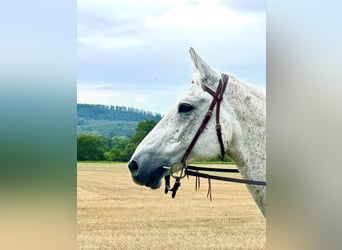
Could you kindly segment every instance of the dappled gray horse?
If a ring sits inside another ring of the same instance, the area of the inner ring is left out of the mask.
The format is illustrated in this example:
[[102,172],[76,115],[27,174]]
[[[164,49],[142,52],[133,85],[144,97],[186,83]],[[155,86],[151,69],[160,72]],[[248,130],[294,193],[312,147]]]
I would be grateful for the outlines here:
[[[160,188],[163,177],[178,171],[183,167],[170,167],[179,162],[185,165],[196,160],[208,160],[218,157],[223,153],[228,155],[236,164],[243,178],[259,181],[265,181],[266,175],[266,153],[265,149],[266,139],[266,95],[262,92],[243,82],[230,73],[220,74],[212,68],[191,48],[190,52],[195,74],[191,79],[189,89],[185,94],[176,104],[169,114],[164,117],[139,145],[132,156],[128,166],[134,180],[137,184],[144,185],[153,189]],[[266,187],[258,185],[248,185],[249,190],[262,213],[266,216]],[[202,121],[212,106],[214,107],[211,113],[215,114],[218,105],[212,105],[215,94],[219,92],[223,95],[219,98],[220,106],[217,119],[213,118],[208,120],[203,126],[203,130],[194,143],[192,143]],[[221,135],[218,141],[216,129],[219,125]],[[226,86],[222,87],[222,82],[225,82]],[[189,149],[189,144],[195,144]]]

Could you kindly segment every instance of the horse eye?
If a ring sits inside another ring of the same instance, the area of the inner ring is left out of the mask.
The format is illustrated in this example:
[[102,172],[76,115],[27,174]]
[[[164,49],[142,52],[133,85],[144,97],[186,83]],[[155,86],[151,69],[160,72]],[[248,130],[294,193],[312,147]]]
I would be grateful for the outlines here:
[[186,103],[181,103],[178,108],[178,112],[181,113],[187,113],[193,110],[194,108],[195,107],[190,104]]

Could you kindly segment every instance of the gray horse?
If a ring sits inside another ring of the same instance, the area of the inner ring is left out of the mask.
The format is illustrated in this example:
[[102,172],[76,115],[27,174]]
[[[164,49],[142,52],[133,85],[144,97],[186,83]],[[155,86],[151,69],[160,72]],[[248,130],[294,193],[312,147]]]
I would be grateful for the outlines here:
[[[139,145],[129,161],[129,169],[136,184],[148,186],[153,189],[159,188],[163,177],[170,174],[172,163],[181,161],[183,156],[208,110],[213,98],[205,89],[217,90],[221,74],[214,70],[191,48],[190,51],[192,62],[194,66],[194,73],[188,90],[175,106],[156,126]],[[222,129],[222,139],[225,152],[236,164],[243,178],[265,182],[266,175],[266,94],[243,82],[231,74],[226,72],[229,78],[227,86],[222,99],[219,118]],[[215,119],[211,119],[198,139],[187,159],[187,163],[200,160],[210,160],[220,155],[220,145],[216,136],[216,128]],[[249,190],[263,215],[266,216],[266,186],[248,185]]]

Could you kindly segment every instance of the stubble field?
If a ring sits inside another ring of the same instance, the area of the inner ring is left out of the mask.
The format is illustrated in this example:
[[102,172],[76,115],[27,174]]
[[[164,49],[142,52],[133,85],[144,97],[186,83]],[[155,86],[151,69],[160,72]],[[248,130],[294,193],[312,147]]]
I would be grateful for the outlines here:
[[[201,179],[201,187],[199,191],[195,191],[195,178],[183,179],[175,199],[171,198],[170,194],[164,195],[164,187],[154,190],[134,184],[127,169],[127,164],[109,163],[78,163],[77,172],[78,181],[77,188],[77,222],[78,232],[77,241],[78,249],[266,249],[266,221],[258,210],[245,185],[212,180],[212,202],[206,197],[208,184],[206,180]],[[229,174],[229,176],[240,177],[239,174]]]

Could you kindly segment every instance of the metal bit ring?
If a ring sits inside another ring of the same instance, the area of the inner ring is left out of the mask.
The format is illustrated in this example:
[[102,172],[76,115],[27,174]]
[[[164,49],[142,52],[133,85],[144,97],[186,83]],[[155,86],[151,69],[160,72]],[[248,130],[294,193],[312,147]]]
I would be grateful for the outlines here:
[[[179,161],[177,162],[172,163],[170,169],[170,173],[173,178],[179,178],[181,179],[185,177],[186,176],[185,173],[184,169],[186,168],[186,165],[182,162]],[[173,174],[179,171],[181,171],[181,175],[180,176],[176,176]]]

